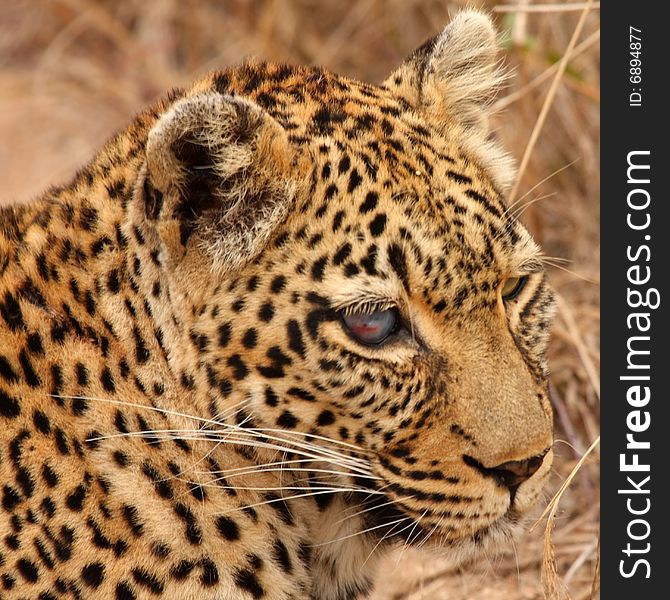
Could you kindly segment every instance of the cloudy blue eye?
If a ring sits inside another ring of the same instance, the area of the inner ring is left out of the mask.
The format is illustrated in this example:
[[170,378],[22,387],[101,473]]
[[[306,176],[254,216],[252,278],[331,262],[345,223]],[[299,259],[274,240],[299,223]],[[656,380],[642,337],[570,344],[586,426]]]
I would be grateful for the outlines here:
[[385,309],[367,314],[361,313],[346,315],[342,317],[346,328],[352,337],[360,343],[364,345],[376,345],[381,343],[398,330],[399,320],[397,312],[395,308]]

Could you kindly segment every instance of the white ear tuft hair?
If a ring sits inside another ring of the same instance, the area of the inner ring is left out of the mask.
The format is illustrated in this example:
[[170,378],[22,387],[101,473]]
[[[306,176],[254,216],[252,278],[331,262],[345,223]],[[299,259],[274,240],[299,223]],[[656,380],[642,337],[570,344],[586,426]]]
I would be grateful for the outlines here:
[[481,119],[486,118],[487,110],[499,87],[506,80],[506,75],[497,59],[498,47],[494,27],[489,17],[482,13],[473,10],[461,11],[436,39],[424,72],[422,95],[428,102],[434,101],[450,112],[450,117],[467,127],[482,127]]
[[492,102],[499,88],[506,80],[508,75],[498,58],[498,43],[495,29],[489,16],[477,10],[465,10],[458,13],[441,33],[416,50],[384,83],[439,125],[446,127],[459,126],[462,132],[461,141],[467,151],[487,169],[498,186],[503,190],[510,185],[515,175],[513,161],[489,135],[489,120]]

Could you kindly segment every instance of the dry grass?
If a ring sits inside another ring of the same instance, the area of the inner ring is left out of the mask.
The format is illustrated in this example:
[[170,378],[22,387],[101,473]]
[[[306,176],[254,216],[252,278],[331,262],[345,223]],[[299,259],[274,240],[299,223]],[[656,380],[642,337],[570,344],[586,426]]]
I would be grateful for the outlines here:
[[[183,84],[206,70],[251,56],[284,61],[322,64],[331,69],[373,82],[381,80],[411,49],[442,28],[459,3],[439,0],[14,0],[3,5],[0,27],[0,194],[3,201],[28,199],[49,184],[66,179],[113,131],[123,126],[135,111],[171,87]],[[599,87],[598,10],[589,10],[570,56],[561,64],[586,2],[540,4],[527,0],[513,0],[497,7],[499,27],[507,33],[508,60],[518,75],[499,100],[498,132],[520,160],[542,113],[541,124],[518,185],[519,195],[529,204],[523,218],[548,255],[558,259],[550,277],[561,298],[551,349],[552,388],[556,417],[557,457],[551,494],[571,475],[548,525],[544,519],[505,557],[481,561],[477,567],[462,571],[412,550],[389,562],[375,599],[526,600],[543,598],[543,557],[549,561],[544,574],[553,598],[568,592],[574,600],[598,597],[599,448],[595,447],[576,472],[570,474],[599,433]],[[551,551],[545,552],[545,524],[551,533]],[[553,81],[552,97],[545,105]]]

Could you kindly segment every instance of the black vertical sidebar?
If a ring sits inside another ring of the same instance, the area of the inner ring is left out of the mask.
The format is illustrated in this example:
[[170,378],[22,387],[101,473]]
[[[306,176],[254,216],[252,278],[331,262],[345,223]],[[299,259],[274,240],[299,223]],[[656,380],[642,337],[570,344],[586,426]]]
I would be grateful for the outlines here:
[[602,376],[602,444],[601,597],[606,600],[670,598],[668,583],[670,544],[670,375],[670,335],[664,317],[670,304],[670,220],[667,213],[670,200],[670,104],[667,100],[670,86],[670,34],[664,16],[663,3],[649,1],[625,2],[610,0],[601,3],[602,31],[601,49],[602,63],[602,184],[602,277],[601,324]]

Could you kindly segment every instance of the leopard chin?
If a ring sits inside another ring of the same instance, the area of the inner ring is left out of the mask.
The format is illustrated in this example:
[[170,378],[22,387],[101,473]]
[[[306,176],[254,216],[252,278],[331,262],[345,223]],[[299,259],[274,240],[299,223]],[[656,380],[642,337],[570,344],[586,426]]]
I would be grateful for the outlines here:
[[522,529],[521,524],[527,519],[513,508],[489,524],[473,531],[465,529],[460,533],[451,528],[443,528],[440,521],[433,523],[422,523],[422,519],[416,519],[382,495],[373,501],[380,504],[378,508],[373,508],[368,499],[366,517],[363,522],[365,531],[385,545],[404,545],[443,551],[449,556],[454,552],[472,558],[481,552],[502,551],[509,547],[510,540],[515,539]]

